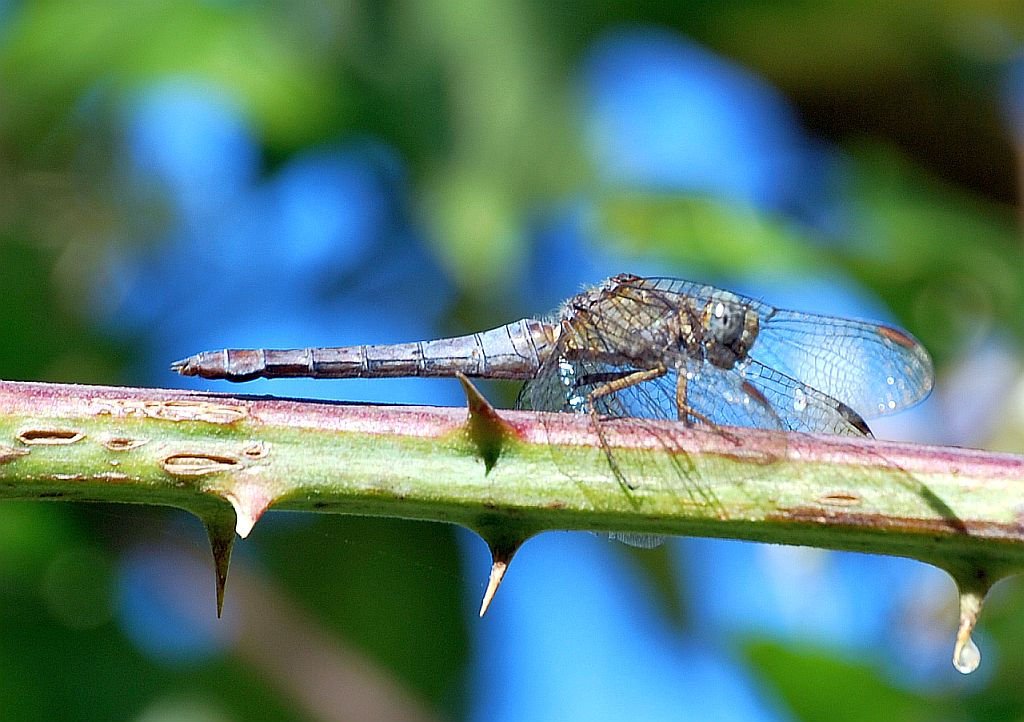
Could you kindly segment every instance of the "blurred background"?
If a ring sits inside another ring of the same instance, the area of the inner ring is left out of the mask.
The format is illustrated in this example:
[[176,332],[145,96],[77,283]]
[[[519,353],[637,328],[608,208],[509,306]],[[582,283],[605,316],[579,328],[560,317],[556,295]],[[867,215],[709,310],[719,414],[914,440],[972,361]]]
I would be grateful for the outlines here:
[[[898,322],[921,339],[937,361],[937,392],[918,409],[871,424],[881,437],[1024,452],[1024,209],[1024,10],[996,0],[630,2],[554,3],[501,1],[0,0],[0,379],[169,386],[355,400],[452,405],[465,403],[454,380],[276,381],[237,387],[172,376],[167,363],[199,350],[227,346],[301,346],[413,340],[474,331],[555,309],[559,301],[613,273],[664,274],[712,282],[788,307]],[[547,533],[523,547],[486,619],[475,618],[490,558],[481,539],[444,525],[270,512],[236,548],[223,619],[216,619],[212,565],[202,526],[182,511],[133,507],[8,503],[0,507],[0,709],[3,720],[67,719],[214,722],[237,720],[1012,719],[1024,717],[1024,586],[1013,579],[994,588],[975,637],[984,655],[980,671],[964,678],[950,664],[956,613],[953,583],[942,571],[908,560],[712,540],[678,539],[657,550],[631,550],[590,534]],[[490,384],[484,391],[498,404],[511,405],[516,388]]]

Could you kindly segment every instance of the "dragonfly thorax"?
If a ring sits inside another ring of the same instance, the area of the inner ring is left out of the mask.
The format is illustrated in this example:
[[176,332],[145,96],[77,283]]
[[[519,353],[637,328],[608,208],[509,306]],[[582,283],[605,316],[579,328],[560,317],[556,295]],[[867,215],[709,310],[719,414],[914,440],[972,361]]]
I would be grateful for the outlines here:
[[700,324],[703,331],[700,345],[708,362],[719,368],[730,369],[745,358],[756,338],[759,330],[759,319],[756,311],[743,303],[733,294],[726,292],[720,292],[713,295],[706,304],[701,315]]

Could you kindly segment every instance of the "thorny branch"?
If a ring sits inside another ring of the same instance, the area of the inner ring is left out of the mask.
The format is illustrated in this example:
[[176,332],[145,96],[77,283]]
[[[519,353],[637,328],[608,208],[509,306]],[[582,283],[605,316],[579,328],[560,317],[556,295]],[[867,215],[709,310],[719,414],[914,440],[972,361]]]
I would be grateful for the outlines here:
[[591,421],[583,415],[496,411],[464,380],[470,408],[383,407],[153,389],[0,382],[0,497],[159,504],[185,508],[198,516],[208,529],[214,553],[220,609],[234,535],[245,537],[267,508],[413,518],[461,524],[478,532],[489,544],[495,560],[482,614],[519,546],[532,535],[548,529],[583,529],[632,533],[713,536],[908,556],[943,567],[954,577],[961,589],[961,619],[953,661],[962,672],[978,666],[977,652],[969,637],[986,591],[998,579],[1024,568],[1024,457],[971,450],[754,430],[713,430],[635,419],[610,420],[601,426],[618,464],[628,471],[632,488],[624,489],[610,471]]

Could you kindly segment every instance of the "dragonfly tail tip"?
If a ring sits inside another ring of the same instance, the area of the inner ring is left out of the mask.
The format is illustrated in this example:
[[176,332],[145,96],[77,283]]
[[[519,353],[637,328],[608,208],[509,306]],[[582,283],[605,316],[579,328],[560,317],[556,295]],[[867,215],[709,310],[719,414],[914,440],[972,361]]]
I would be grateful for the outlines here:
[[194,357],[183,358],[170,364],[170,370],[179,374],[186,376],[191,376],[196,374],[196,370],[193,363]]

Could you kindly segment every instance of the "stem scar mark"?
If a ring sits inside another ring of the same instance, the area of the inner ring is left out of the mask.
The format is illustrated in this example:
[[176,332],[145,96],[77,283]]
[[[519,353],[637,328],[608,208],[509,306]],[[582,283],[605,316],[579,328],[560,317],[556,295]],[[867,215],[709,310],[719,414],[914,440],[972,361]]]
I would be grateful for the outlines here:
[[255,460],[257,459],[261,459],[267,456],[269,452],[269,446],[266,442],[260,441],[253,441],[245,446],[242,452],[246,458]]
[[243,463],[235,457],[224,455],[200,453],[178,453],[165,458],[160,462],[163,469],[168,473],[175,476],[184,476],[188,477],[197,476],[243,468]]
[[111,436],[101,440],[102,445],[109,450],[114,451],[126,451],[134,449],[148,443],[148,439],[142,438],[135,438],[119,436]]
[[75,443],[85,438],[85,434],[79,431],[68,429],[41,428],[37,429],[26,429],[17,434],[16,438],[24,444],[29,445],[65,445]]
[[861,497],[854,493],[846,491],[839,491],[826,494],[818,498],[817,502],[824,505],[841,506],[855,506],[862,503]]
[[128,399],[94,399],[92,412],[98,415],[110,415],[119,417],[138,416],[173,421],[202,421],[215,424],[232,424],[248,417],[248,410],[246,406],[222,404],[204,401],[183,401],[179,400],[157,402]]

